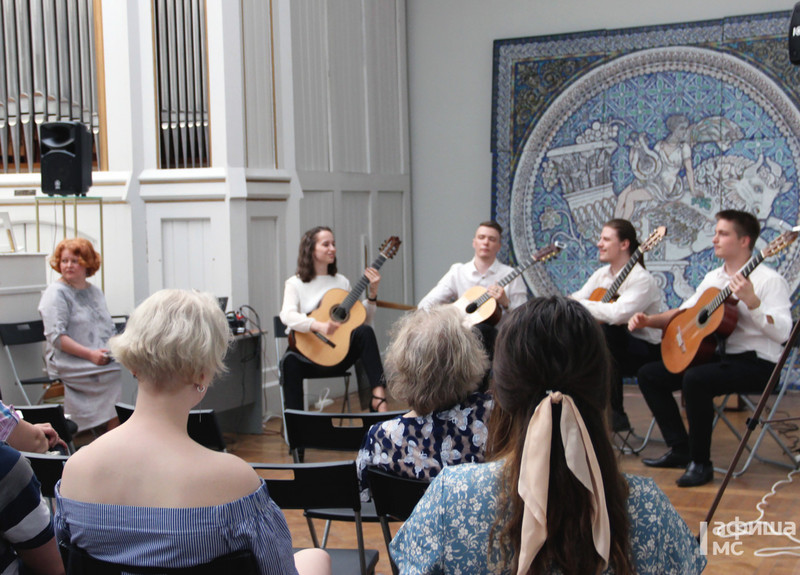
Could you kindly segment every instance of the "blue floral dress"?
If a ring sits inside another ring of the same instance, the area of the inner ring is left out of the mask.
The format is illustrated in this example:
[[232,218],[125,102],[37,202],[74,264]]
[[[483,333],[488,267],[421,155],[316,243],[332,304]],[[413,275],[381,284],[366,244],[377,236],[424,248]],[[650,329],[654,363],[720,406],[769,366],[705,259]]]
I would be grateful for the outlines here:
[[373,425],[367,433],[357,456],[357,470],[361,485],[361,495],[363,502],[370,499],[365,470],[369,465],[403,477],[414,478],[430,481],[445,467],[462,463],[479,463],[484,461],[484,453],[488,432],[486,423],[493,404],[491,396],[481,393],[474,393],[464,402],[448,409],[417,417],[399,417]]
[[[432,482],[411,516],[398,531],[389,549],[401,573],[405,575],[426,574],[510,574],[510,569],[502,560],[501,548],[496,543],[488,550],[489,532],[496,517],[503,461],[497,461],[485,464],[448,467]],[[628,509],[630,521],[631,553],[637,575],[688,575],[702,572],[706,561],[694,536],[668,499],[651,478],[625,475],[629,486]],[[614,573],[610,567],[603,573]]]

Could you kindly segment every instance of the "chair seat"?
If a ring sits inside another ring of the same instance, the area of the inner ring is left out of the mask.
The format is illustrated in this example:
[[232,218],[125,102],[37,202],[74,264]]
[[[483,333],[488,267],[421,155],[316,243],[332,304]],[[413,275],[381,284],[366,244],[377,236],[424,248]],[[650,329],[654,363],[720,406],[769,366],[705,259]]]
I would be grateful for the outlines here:
[[[360,569],[359,554],[358,550],[340,549],[330,549],[324,549],[330,554],[332,566],[331,572],[335,574],[343,573],[358,573]],[[379,559],[379,554],[378,550],[372,549],[365,549],[364,552],[366,564],[366,569],[368,574],[373,574]]]
[[[336,521],[355,521],[354,513],[352,509],[342,508],[317,508],[313,509],[308,509],[304,511],[304,515],[309,518]],[[362,502],[361,515],[362,522],[378,522],[380,520],[375,508],[374,502]]]

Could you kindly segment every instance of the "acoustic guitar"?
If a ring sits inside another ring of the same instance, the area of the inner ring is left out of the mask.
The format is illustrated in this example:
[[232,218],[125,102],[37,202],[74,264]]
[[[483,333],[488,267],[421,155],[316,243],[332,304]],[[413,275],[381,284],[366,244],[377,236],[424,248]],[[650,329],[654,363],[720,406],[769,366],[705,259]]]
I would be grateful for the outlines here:
[[[730,297],[732,292],[729,286],[721,290],[713,287],[705,290],[693,307],[681,311],[672,318],[665,328],[661,346],[662,359],[669,372],[679,374],[692,365],[698,365],[708,362],[713,355],[717,346],[717,339],[729,336],[735,328],[738,318],[737,300]],[[765,258],[776,254],[787,247],[798,238],[799,226],[782,234],[754,256],[739,270],[746,279]]]
[[[326,292],[317,308],[307,315],[315,320],[321,322],[333,321],[341,324],[333,334],[325,335],[318,332],[292,332],[289,338],[290,346],[316,364],[323,366],[334,366],[341,362],[349,351],[351,333],[366,320],[366,309],[359,299],[369,282],[365,274],[349,292],[334,287]],[[401,240],[393,235],[382,243],[379,254],[369,267],[377,270],[397,253]]]
[[588,299],[595,302],[608,303],[615,301],[618,296],[618,291],[622,284],[634,267],[641,259],[644,253],[652,249],[666,236],[667,230],[666,226],[658,226],[650,235],[634,252],[626,264],[616,277],[611,286],[607,289],[599,287],[594,290]]
[[[497,301],[488,292],[487,288],[480,286],[473,286],[452,304],[464,313],[466,317],[465,324],[471,327],[483,322],[494,324],[498,322],[502,314],[502,310]],[[558,255],[565,246],[562,242],[557,241],[552,244],[536,252],[527,263],[519,265],[511,272],[497,283],[501,288],[507,285],[535,263],[545,261]]]

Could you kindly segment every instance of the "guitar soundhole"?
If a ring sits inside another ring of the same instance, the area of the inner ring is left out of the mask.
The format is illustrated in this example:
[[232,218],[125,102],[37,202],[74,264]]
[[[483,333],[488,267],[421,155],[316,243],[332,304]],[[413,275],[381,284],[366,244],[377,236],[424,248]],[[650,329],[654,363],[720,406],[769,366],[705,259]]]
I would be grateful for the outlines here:
[[335,321],[341,323],[345,322],[347,319],[347,312],[341,306],[337,306],[331,310],[331,318]]
[[699,313],[698,316],[698,320],[700,324],[705,324],[707,321],[709,317],[708,311],[706,309],[702,309]]

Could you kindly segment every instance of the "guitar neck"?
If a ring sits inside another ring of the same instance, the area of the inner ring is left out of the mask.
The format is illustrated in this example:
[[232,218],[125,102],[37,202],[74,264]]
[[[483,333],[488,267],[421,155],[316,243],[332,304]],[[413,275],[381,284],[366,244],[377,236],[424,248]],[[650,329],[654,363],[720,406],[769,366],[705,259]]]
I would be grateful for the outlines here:
[[[497,285],[503,288],[510,283],[531,266],[539,260],[533,258],[530,262],[516,266],[509,274],[497,282]],[[479,307],[491,299],[491,296],[487,291],[472,302]]]
[[[354,287],[353,287],[339,307],[344,308],[344,310],[349,311],[352,306],[360,297],[369,283],[369,280],[366,275],[362,275],[361,277]],[[380,269],[387,259],[381,252],[370,266],[376,270]]]
[[616,295],[620,287],[633,268],[640,260],[644,253],[640,247],[637,249],[617,276],[611,286],[610,286],[601,300],[601,303],[609,303]]
[[[746,278],[753,272],[758,265],[764,261],[765,257],[763,252],[759,252],[751,258],[739,272]],[[732,293],[730,286],[726,286],[710,303],[707,307],[708,313],[709,315],[715,311]]]

